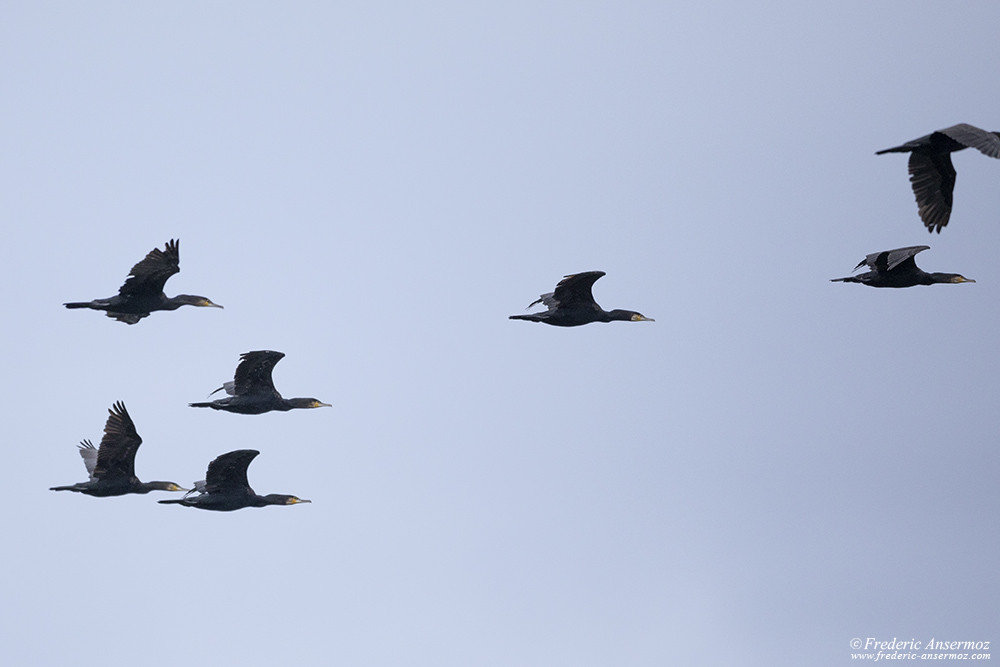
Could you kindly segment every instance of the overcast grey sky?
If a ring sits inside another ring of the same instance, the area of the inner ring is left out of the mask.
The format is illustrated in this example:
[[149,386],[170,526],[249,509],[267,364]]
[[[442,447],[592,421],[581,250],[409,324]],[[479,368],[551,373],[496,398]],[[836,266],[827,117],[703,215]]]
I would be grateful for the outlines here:
[[[736,2],[274,3],[6,3],[0,11],[0,174],[5,234],[2,270],[6,468],[1,514],[6,537],[0,591],[0,662],[11,665],[246,664],[402,666],[848,665],[854,637],[998,641],[998,295],[1000,291],[1000,163],[968,150],[953,157],[959,174],[951,223],[940,236],[923,230],[907,178],[905,156],[872,153],[958,122],[999,130],[997,2],[907,2],[751,3]],[[86,479],[76,442],[99,439],[109,406],[123,399],[144,441],[135,464],[140,478],[192,483],[216,455],[242,447],[262,451],[248,472],[258,493],[294,493],[314,503],[221,514],[155,504],[167,494],[100,499],[47,490]],[[165,291],[205,295],[226,308],[155,313],[133,327],[59,304],[113,295],[134,262],[172,237],[181,239],[181,270]],[[285,396],[316,396],[333,408],[246,417],[185,407],[232,377],[239,354],[255,348],[286,352],[273,377]],[[596,324],[570,330],[507,320],[567,273],[606,270],[594,293],[602,307],[637,309],[657,322]],[[962,273],[978,283],[884,290],[834,282],[869,252],[926,243],[921,268]]]

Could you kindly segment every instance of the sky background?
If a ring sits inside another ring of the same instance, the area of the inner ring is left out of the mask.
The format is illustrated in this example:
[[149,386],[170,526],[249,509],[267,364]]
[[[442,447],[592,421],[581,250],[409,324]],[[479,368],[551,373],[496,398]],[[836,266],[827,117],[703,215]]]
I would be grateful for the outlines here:
[[[997,303],[1000,292],[1000,163],[968,150],[954,157],[959,174],[951,223],[940,235],[925,232],[907,179],[905,156],[872,153],[960,122],[1000,130],[998,3],[897,2],[749,3],[740,2],[130,3],[7,2],[0,9],[0,194],[4,219],[2,277],[6,462],[0,590],[0,662],[13,665],[242,664],[406,666],[848,665],[851,638],[1000,641]],[[243,447],[262,451],[248,472],[256,492],[297,494],[313,504],[216,513],[155,504],[169,493],[101,499],[47,490],[87,478],[75,444],[100,438],[109,406],[124,400],[144,441],[135,463],[139,478],[192,484],[216,455]],[[206,295],[226,310],[185,308],[128,325],[60,304],[114,295],[134,263],[172,237],[181,239],[181,268],[165,292]],[[232,377],[239,354],[257,348],[286,352],[273,377],[284,396],[316,396],[334,407],[247,417],[187,408]],[[594,324],[572,330],[508,320],[567,273],[607,271],[593,291],[602,307],[636,309],[657,322]],[[921,268],[962,273],[978,283],[884,290],[837,283],[869,252],[926,243]]]

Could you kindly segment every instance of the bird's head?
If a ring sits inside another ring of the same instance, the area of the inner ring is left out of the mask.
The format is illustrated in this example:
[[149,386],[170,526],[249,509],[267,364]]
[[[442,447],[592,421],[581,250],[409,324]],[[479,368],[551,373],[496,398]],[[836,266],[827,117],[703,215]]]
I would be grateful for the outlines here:
[[206,297],[195,295],[188,295],[182,294],[173,298],[184,305],[189,305],[201,307],[206,307],[223,308],[223,306],[215,303]]
[[173,482],[159,481],[154,482],[150,482],[149,485],[156,490],[159,490],[175,492],[185,492],[189,490],[186,489]]
[[332,405],[318,400],[314,398],[294,398],[287,401],[294,408],[309,408],[332,407]]
[[651,318],[648,318],[635,311],[620,309],[616,309],[607,312],[607,321],[631,321],[635,322],[642,321],[656,321]]
[[277,494],[270,494],[263,497],[263,504],[268,505],[291,505],[303,503],[312,503],[308,500],[299,498],[293,495]]

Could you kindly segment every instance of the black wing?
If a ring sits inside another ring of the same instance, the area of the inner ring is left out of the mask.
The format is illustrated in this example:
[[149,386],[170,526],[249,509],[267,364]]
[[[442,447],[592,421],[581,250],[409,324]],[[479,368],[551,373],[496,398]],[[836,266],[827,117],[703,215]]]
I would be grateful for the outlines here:
[[252,351],[241,355],[241,361],[236,370],[234,380],[234,395],[243,395],[275,392],[272,377],[272,371],[275,365],[284,357],[284,353],[264,350],[266,351]]
[[935,152],[915,151],[910,154],[908,162],[911,186],[918,204],[919,215],[929,231],[940,231],[949,221],[952,208],[956,172],[953,166],[949,152]]
[[909,261],[915,265],[913,258],[916,254],[930,248],[929,246],[921,245],[890,250],[870,254],[855,267],[855,271],[862,266],[866,265],[875,270],[883,273],[895,269],[905,262]]
[[123,296],[133,296],[146,295],[155,296],[162,293],[165,283],[169,277],[179,272],[179,240],[171,240],[166,243],[164,250],[154,249],[148,253],[146,257],[132,267],[128,278],[118,292]]
[[142,440],[137,433],[133,422],[122,402],[118,400],[109,411],[109,416],[106,422],[103,436],[99,447],[95,466],[91,475],[96,479],[105,479],[123,477],[129,478],[134,477],[134,459]]
[[[1000,158],[1000,135],[963,123],[934,132],[929,143],[931,150],[917,150],[912,153],[909,160],[909,170],[912,187],[918,204],[920,217],[930,231],[940,231],[948,222],[952,208],[956,174],[949,152],[964,147],[975,148],[989,157]],[[938,151],[932,147],[941,147]]]
[[592,285],[606,273],[601,271],[590,271],[566,276],[557,284],[552,297],[561,305],[572,305],[579,304],[596,305],[592,292]]
[[236,450],[216,457],[208,466],[204,490],[208,493],[230,493],[235,491],[252,492],[248,482],[247,473],[248,467],[254,458],[260,454],[258,450]]
[[971,125],[962,123],[954,126],[936,131],[967,147],[975,148],[987,156],[1000,159],[1000,137],[994,132],[987,131]]

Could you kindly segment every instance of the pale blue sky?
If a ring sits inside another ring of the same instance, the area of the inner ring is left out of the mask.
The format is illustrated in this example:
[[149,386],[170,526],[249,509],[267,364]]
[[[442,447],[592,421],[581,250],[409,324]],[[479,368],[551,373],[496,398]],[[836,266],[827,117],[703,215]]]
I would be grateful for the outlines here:
[[[3,277],[7,473],[0,513],[7,538],[0,581],[0,661],[5,664],[158,665],[186,662],[366,666],[847,665],[852,637],[998,640],[997,294],[1000,289],[1000,163],[968,150],[954,157],[959,174],[951,223],[940,236],[924,232],[907,180],[905,156],[872,153],[960,121],[1000,130],[996,2],[773,3],[768,10],[736,2],[391,3],[11,3],[0,8],[0,177],[5,229]],[[259,493],[294,493],[313,504],[218,514],[156,504],[157,495],[102,499],[47,491],[86,478],[75,443],[99,439],[109,405],[124,400],[144,441],[135,464],[140,478],[192,483],[225,450],[259,448],[249,479]],[[133,263],[171,238],[181,238],[181,270],[165,291],[206,295],[226,310],[186,308],[128,326],[60,303],[113,295]],[[186,408],[231,377],[240,353],[254,349],[283,350],[274,381],[285,396],[316,396],[334,408],[248,417]],[[657,321],[563,329],[507,320],[569,272],[606,270],[593,291],[602,307],[636,309]],[[963,273],[978,283],[886,290],[831,283],[871,251],[927,243],[922,268]]]

